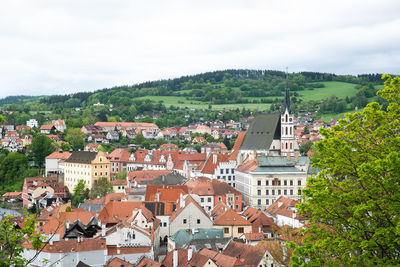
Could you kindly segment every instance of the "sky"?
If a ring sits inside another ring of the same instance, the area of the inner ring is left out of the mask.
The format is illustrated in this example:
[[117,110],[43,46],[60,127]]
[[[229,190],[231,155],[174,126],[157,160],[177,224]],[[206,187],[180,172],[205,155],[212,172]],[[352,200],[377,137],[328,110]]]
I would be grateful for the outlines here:
[[130,85],[146,81],[172,78],[211,71],[229,69],[263,69],[284,70],[288,66],[289,72],[314,71],[341,74],[386,73],[400,74],[400,0],[311,1],[307,0],[244,0],[158,1],[110,0],[25,0],[2,0],[0,7],[0,98],[11,95],[40,95],[65,94],[88,91],[122,85]]

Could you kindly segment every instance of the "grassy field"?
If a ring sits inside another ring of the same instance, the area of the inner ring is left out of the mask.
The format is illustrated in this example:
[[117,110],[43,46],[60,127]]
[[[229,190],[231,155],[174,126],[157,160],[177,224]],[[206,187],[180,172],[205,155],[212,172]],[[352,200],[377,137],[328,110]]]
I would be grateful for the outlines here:
[[[339,98],[344,98],[347,96],[352,97],[357,93],[357,89],[355,89],[355,84],[348,83],[342,82],[330,81],[332,82],[321,82],[326,86],[322,88],[316,88],[313,90],[298,91],[299,97],[297,97],[305,101],[326,99],[333,95],[337,96]],[[193,100],[187,100],[186,97],[172,96],[145,96],[136,99],[150,99],[154,101],[163,101],[163,104],[168,107],[172,105],[177,106],[193,108],[200,109],[204,108],[208,108],[209,104],[210,103]],[[269,110],[270,104],[261,103],[259,104],[250,103],[246,104],[213,104],[211,108],[215,110],[230,109],[234,109],[238,108],[242,109],[244,107],[247,109],[263,111],[264,110]],[[273,100],[277,98],[277,97],[243,97],[251,102],[255,99],[259,100],[264,99],[269,99]],[[283,97],[278,97],[279,99],[283,100]]]
[[[135,99],[149,99],[157,102],[159,101],[163,101],[163,104],[168,107],[172,105],[178,107],[183,107],[194,108],[199,109],[208,108],[209,104],[210,103],[193,100],[186,100],[186,97],[168,96],[146,96],[140,97]],[[242,109],[244,107],[247,109],[255,110],[257,109],[261,111],[264,110],[269,110],[270,105],[268,104],[213,104],[212,107],[213,110],[234,109],[238,108]]]
[[330,97],[330,96],[334,95],[339,98],[344,98],[347,96],[351,97],[357,94],[357,89],[355,88],[356,84],[342,82],[331,81],[329,82],[320,82],[326,86],[322,88],[316,88],[312,90],[299,91],[300,98],[304,101],[317,100],[325,99]]

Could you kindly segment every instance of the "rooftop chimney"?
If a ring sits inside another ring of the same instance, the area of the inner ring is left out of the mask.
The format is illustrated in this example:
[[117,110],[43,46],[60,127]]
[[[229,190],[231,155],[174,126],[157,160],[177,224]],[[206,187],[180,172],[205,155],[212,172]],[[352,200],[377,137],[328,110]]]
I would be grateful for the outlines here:
[[178,251],[176,248],[173,252],[173,267],[178,267]]
[[188,249],[187,261],[189,262],[191,260],[193,252],[193,250],[190,246]]
[[216,164],[217,162],[217,154],[213,154],[212,157],[213,155],[213,164]]
[[106,225],[104,224],[102,224],[102,234],[101,232],[102,237],[104,237],[106,232]]

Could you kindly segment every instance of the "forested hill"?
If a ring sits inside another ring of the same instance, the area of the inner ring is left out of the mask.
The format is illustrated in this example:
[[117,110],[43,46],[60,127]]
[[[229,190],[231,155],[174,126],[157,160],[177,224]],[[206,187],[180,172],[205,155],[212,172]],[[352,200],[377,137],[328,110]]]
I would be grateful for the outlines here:
[[[112,104],[116,106],[133,104],[135,98],[147,96],[167,96],[184,97],[189,100],[205,102],[212,104],[247,103],[253,100],[248,97],[277,97],[282,96],[285,86],[285,73],[281,71],[267,70],[226,70],[210,72],[196,75],[182,77],[174,79],[153,81],[129,86],[120,86],[112,88],[103,89],[93,92],[86,92],[67,95],[57,95],[42,97],[40,101],[44,104],[55,104],[63,106],[67,108],[78,107],[84,107],[99,102],[103,104]],[[324,85],[317,82],[334,81],[338,81],[356,84],[365,84],[369,83],[378,84],[382,84],[381,75],[377,74],[360,75],[356,76],[348,75],[338,75],[326,73],[310,72],[301,72],[289,74],[290,88],[292,92],[304,90],[313,87],[320,87]]]

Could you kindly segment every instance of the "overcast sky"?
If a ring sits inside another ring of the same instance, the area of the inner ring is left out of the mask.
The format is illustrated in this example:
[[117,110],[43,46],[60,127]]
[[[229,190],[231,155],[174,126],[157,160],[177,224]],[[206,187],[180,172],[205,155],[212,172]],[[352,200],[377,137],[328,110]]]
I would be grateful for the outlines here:
[[0,7],[0,98],[10,95],[64,94],[142,82],[210,71],[237,68],[284,70],[287,65],[290,72],[305,71],[331,72],[339,74],[378,73],[400,73],[400,0],[370,1],[366,0],[350,1],[264,0],[260,1],[210,0],[185,1],[79,0],[25,0],[2,0]]

